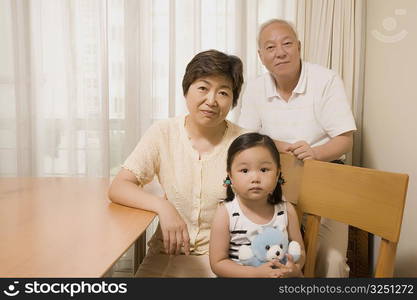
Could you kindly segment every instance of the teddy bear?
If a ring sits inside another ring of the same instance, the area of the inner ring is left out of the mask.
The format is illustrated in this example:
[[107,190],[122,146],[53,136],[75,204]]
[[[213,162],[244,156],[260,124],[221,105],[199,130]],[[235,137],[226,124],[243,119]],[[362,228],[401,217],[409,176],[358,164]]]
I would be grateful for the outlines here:
[[240,264],[254,266],[258,266],[274,259],[279,259],[280,263],[285,264],[287,260],[286,253],[292,254],[295,263],[300,258],[301,252],[301,248],[299,243],[295,241],[289,242],[287,233],[284,226],[276,227],[270,227],[260,228],[248,233],[248,238],[251,242],[250,246],[246,245],[242,245],[239,249],[238,255]]

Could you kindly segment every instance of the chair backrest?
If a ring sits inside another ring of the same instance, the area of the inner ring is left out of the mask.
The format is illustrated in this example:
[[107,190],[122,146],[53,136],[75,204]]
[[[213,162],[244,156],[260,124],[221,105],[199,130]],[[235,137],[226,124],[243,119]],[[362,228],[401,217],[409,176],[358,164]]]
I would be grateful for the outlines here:
[[303,171],[303,162],[297,159],[294,155],[287,153],[280,153],[281,169],[282,175],[286,183],[282,185],[283,194],[287,201],[288,201],[295,205],[299,217],[299,221],[301,221],[301,211],[298,210],[297,205],[301,187]]
[[379,236],[382,238],[374,277],[393,277],[395,255],[400,233],[408,184],[408,174],[385,172],[372,169],[349,166],[309,160],[304,163],[303,178],[298,205],[300,210],[307,215],[306,232],[304,237],[306,249],[306,262],[304,268],[304,276],[313,278],[315,265],[317,245],[317,236],[321,217],[332,219],[350,225]]
[[294,204],[297,204],[300,192],[301,185],[302,181],[303,169],[303,162],[296,158],[292,154],[284,153],[280,153],[281,169],[282,175],[286,183],[282,185],[283,193],[287,201],[289,201]]

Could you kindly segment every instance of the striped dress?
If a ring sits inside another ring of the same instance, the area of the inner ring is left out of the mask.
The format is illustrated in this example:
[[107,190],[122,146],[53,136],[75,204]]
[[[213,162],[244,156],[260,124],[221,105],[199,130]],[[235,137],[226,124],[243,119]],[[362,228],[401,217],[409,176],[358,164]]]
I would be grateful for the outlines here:
[[252,245],[249,239],[246,234],[258,229],[264,227],[283,226],[287,229],[288,221],[286,205],[285,200],[274,206],[274,216],[268,223],[260,225],[253,222],[246,217],[241,210],[237,197],[229,202],[223,202],[226,208],[229,216],[230,244],[229,249],[229,258],[239,263],[238,252],[241,245]]

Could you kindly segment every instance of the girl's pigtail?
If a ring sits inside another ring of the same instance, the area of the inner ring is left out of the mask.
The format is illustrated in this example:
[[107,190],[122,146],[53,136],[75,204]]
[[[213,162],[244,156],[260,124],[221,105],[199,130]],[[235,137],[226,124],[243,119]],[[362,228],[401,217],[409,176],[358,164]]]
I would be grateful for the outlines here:
[[277,184],[273,193],[269,195],[268,200],[269,203],[273,204],[277,204],[281,202],[282,200],[282,189],[281,185],[285,183],[285,181],[283,177],[282,178],[282,174],[280,171]]
[[228,175],[224,181],[224,186],[226,186],[226,197],[225,201],[231,201],[233,200],[235,196],[233,191],[231,187],[231,181],[229,176]]

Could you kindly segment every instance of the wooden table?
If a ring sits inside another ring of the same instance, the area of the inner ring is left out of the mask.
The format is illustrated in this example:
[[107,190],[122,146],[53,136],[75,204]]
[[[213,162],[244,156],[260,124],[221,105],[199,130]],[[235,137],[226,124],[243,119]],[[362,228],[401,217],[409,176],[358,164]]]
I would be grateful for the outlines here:
[[[102,277],[127,249],[141,237],[154,217],[154,213],[126,207],[112,203],[108,200],[107,191],[109,184],[109,180],[92,178],[0,178],[0,277]],[[144,243],[142,238],[141,243],[143,249]]]

